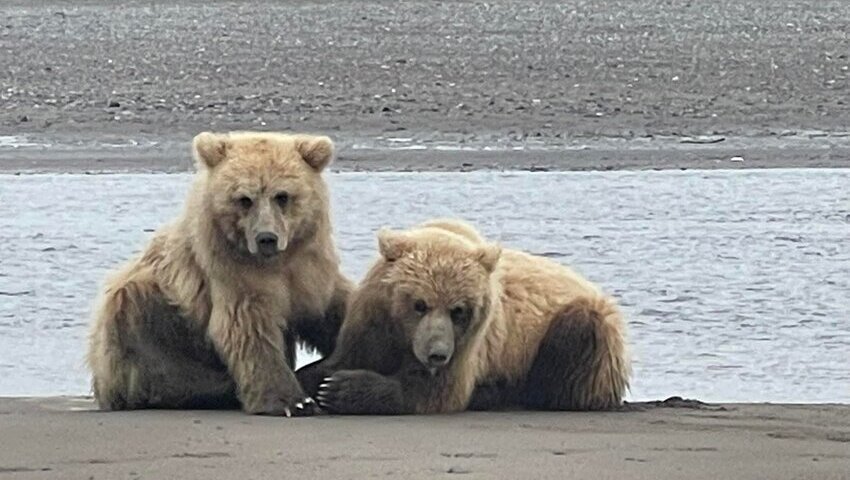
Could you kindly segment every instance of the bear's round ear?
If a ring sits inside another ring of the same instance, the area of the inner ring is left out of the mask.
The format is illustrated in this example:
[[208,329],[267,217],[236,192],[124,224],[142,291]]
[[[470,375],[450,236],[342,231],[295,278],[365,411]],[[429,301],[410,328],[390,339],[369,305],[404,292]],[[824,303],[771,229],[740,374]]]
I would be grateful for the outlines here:
[[386,228],[382,228],[377,233],[379,249],[380,254],[388,261],[392,262],[396,260],[412,249],[412,240],[403,232],[390,230]]
[[326,136],[298,135],[295,140],[296,149],[307,164],[311,166],[315,171],[320,172],[332,161],[334,154],[334,145],[331,139]]
[[208,168],[213,168],[219,164],[226,158],[228,146],[227,136],[208,132],[203,132],[194,137],[193,144],[194,155],[197,163]]
[[501,246],[494,244],[487,244],[478,248],[476,254],[476,259],[485,269],[489,273],[493,272],[500,258],[501,252]]

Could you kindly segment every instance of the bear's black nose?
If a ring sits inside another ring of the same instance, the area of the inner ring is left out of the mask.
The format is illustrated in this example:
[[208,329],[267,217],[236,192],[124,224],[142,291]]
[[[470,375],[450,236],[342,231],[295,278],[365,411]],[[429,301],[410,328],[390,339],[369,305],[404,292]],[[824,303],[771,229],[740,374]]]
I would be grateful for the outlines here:
[[278,237],[276,234],[269,232],[262,232],[256,235],[256,242],[258,247],[261,251],[265,253],[269,253],[276,252],[278,243]]
[[437,366],[444,365],[448,360],[448,356],[444,354],[438,353],[433,353],[429,355],[428,360],[431,365]]

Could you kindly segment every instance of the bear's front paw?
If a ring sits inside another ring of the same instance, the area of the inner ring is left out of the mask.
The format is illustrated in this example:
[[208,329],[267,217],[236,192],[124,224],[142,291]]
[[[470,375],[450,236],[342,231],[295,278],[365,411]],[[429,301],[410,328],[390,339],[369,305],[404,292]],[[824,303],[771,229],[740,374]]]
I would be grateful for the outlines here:
[[321,413],[321,410],[317,402],[311,397],[307,397],[301,402],[297,402],[295,405],[295,410],[292,412],[293,416],[311,416],[316,415]]
[[245,405],[245,411],[249,413],[259,415],[292,417],[295,416],[308,416],[318,413],[319,409],[314,400],[299,393],[295,395],[269,394],[259,402],[251,402]]
[[364,370],[341,370],[326,378],[320,386],[316,398],[321,408],[331,413],[342,414],[389,414],[398,412],[400,404],[400,386],[395,382],[375,372]]
[[376,381],[374,372],[362,370],[341,370],[328,377],[326,377],[320,385],[316,397],[320,407],[332,413],[349,414],[362,413],[362,405],[367,402],[371,391],[375,390]]
[[310,416],[319,412],[318,408],[314,400],[308,397],[300,401],[290,403],[281,401],[268,403],[260,408],[248,410],[248,413],[259,415],[292,417],[295,416]]

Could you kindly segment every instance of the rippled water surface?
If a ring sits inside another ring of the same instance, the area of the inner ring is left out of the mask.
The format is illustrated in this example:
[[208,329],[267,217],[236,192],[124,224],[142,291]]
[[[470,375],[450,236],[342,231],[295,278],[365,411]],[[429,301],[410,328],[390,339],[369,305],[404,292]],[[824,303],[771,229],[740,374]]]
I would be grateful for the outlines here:
[[[434,216],[460,216],[476,222],[491,239],[567,262],[620,298],[628,317],[635,361],[632,398],[643,399],[680,395],[715,401],[850,401],[850,170],[764,170],[723,172],[496,173],[437,174],[425,173],[351,173],[331,175],[336,232],[346,272],[359,279],[375,254],[374,230],[383,225],[403,227]],[[106,270],[140,250],[152,230],[176,214],[192,177],[188,175],[42,175],[34,176],[0,176],[0,395],[83,394],[89,387],[82,359],[91,301]]]

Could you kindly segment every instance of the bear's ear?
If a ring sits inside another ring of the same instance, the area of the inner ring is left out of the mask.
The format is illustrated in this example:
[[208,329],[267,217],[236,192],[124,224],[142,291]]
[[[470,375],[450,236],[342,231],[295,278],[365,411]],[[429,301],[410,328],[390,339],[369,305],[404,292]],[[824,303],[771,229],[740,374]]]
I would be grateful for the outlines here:
[[489,244],[481,246],[477,249],[476,256],[477,261],[483,266],[488,273],[492,273],[494,270],[500,258],[501,252],[501,246],[494,244]]
[[412,249],[413,245],[413,241],[404,232],[394,231],[382,227],[377,234],[380,254],[388,261],[392,262],[396,260]]
[[228,141],[226,135],[215,134],[210,132],[202,132],[195,137],[193,143],[194,155],[197,163],[205,165],[208,168],[213,168],[219,164],[226,158],[228,146]]
[[298,135],[295,141],[296,148],[305,162],[318,172],[320,172],[332,161],[334,154],[334,146],[332,140],[326,136]]

